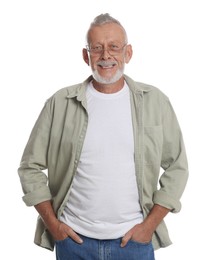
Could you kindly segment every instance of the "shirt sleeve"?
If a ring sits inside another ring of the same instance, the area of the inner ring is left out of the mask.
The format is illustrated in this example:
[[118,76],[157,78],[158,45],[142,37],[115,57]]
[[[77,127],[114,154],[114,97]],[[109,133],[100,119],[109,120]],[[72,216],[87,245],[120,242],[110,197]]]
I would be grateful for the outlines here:
[[45,171],[47,168],[47,159],[48,147],[50,136],[51,120],[49,111],[50,103],[51,102],[47,101],[40,114],[33,128],[26,146],[24,150],[20,165],[18,172],[20,180],[24,194],[23,199],[27,206],[32,206],[47,200],[50,200],[52,196],[51,195],[48,185],[48,180],[47,175]]
[[180,127],[176,117],[175,113],[169,100],[166,100],[165,105],[165,112],[163,118],[163,145],[161,162],[161,166],[164,170],[164,172],[161,176],[159,180],[160,185],[160,189],[155,192],[153,200],[155,204],[158,204],[165,207],[170,209],[172,213],[173,212],[179,212],[181,208],[181,204],[180,199],[182,195],[186,185],[188,177],[188,166],[186,153],[183,139]]

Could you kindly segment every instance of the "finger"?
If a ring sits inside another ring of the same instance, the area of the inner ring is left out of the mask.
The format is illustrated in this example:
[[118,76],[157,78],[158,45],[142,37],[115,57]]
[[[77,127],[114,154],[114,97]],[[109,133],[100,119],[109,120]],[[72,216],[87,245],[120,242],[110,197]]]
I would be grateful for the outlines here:
[[76,233],[71,229],[69,233],[68,232],[69,237],[70,237],[76,242],[80,244],[84,242],[83,241],[77,233]]
[[120,247],[121,245],[121,247],[125,247],[130,239],[131,239],[131,234],[130,233],[128,233],[126,234],[125,235],[122,239]]

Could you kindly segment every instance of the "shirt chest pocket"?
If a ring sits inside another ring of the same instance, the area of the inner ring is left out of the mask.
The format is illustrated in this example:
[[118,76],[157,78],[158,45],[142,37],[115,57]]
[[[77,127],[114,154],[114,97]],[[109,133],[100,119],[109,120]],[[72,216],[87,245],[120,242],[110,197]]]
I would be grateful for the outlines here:
[[150,126],[144,127],[144,162],[147,166],[148,165],[160,164],[162,151],[163,139],[163,130],[161,125],[156,125],[158,126]]

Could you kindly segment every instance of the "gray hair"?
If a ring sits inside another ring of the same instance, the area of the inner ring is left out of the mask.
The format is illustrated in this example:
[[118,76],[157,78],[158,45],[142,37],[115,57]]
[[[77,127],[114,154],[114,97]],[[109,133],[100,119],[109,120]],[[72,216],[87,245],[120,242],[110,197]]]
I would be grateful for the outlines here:
[[124,28],[120,22],[116,19],[109,15],[109,13],[104,13],[106,14],[101,14],[94,18],[93,22],[91,23],[89,28],[87,32],[86,38],[88,43],[89,43],[89,32],[94,26],[98,26],[110,23],[114,23],[117,24],[123,29],[126,43],[128,42],[127,34]]

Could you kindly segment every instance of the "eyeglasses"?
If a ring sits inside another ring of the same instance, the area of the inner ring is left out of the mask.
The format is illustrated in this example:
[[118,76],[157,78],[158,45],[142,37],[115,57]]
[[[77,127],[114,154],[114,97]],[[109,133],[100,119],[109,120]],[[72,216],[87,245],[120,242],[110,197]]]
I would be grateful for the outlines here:
[[122,52],[124,48],[127,44],[128,43],[124,44],[122,47],[118,45],[112,44],[113,45],[109,45],[105,50],[104,46],[100,45],[91,46],[87,45],[86,46],[87,51],[92,55],[100,55],[106,50],[111,56],[115,56],[121,53],[122,53]]

